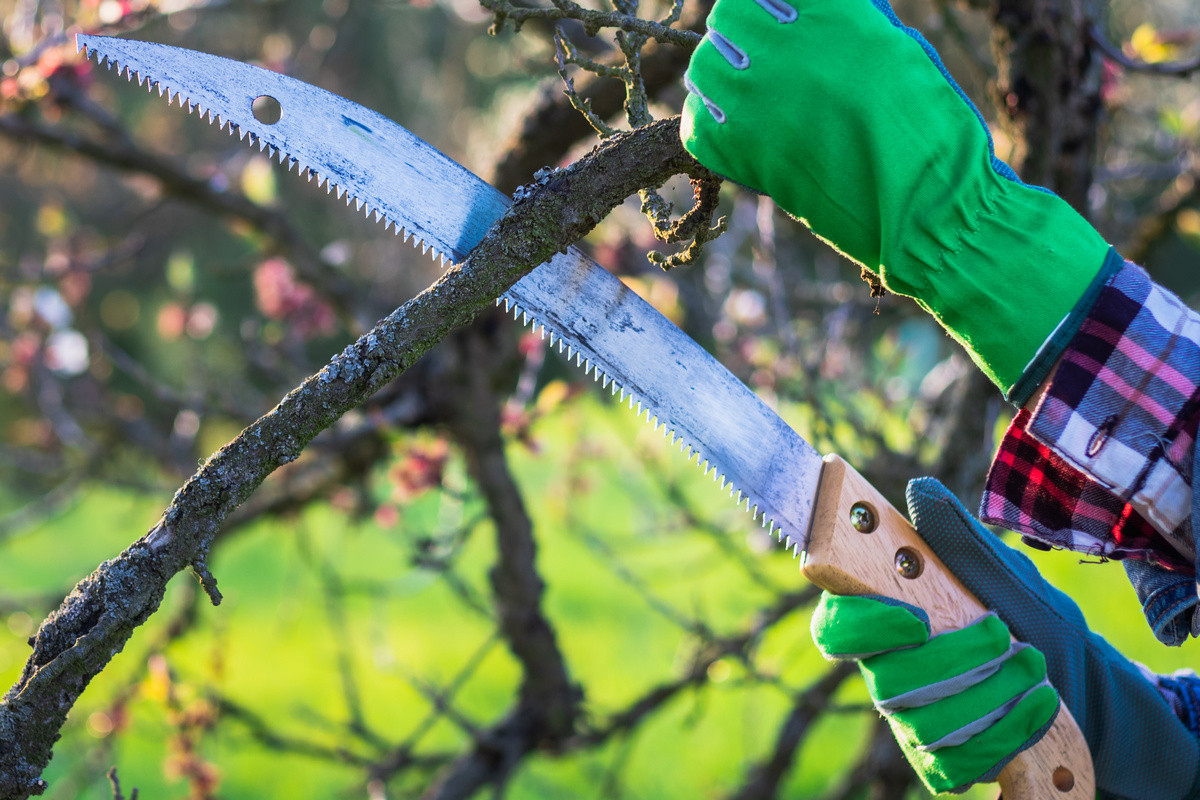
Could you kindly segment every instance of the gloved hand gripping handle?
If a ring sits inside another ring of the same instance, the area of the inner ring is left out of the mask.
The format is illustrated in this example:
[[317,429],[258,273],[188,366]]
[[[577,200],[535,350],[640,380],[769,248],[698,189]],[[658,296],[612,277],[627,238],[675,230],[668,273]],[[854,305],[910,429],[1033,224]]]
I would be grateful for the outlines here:
[[[809,580],[831,593],[846,595],[875,595],[898,599],[926,610],[933,634],[964,627],[988,611],[943,564],[913,528],[906,517],[887,502],[877,490],[839,456],[831,455],[825,457],[807,549],[802,557],[801,572]],[[1051,727],[1039,741],[1013,758],[997,778],[1005,800],[1091,800],[1097,796],[1091,755],[1083,735],[1071,713],[1062,703]]]

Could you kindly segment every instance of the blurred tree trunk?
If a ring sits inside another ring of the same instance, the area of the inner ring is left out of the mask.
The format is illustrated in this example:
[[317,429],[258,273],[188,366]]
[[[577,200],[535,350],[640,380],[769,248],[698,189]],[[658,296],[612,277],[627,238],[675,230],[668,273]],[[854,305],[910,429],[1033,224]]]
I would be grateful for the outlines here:
[[997,70],[994,99],[1005,133],[1012,139],[1013,147],[1010,163],[1026,181],[1054,190],[1086,216],[1088,192],[1091,186],[1096,155],[1097,131],[1102,111],[1101,95],[1102,59],[1088,38],[1091,11],[1082,0],[993,0],[989,10],[992,23],[992,43]]

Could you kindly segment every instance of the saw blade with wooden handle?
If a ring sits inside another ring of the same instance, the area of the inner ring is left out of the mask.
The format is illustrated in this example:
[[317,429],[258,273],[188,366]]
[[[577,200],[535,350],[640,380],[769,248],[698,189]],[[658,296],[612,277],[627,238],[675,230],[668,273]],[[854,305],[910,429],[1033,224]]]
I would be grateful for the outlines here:
[[[516,317],[549,335],[560,351],[663,431],[756,517],[802,556],[801,572],[816,584],[835,593],[888,595],[927,610],[934,633],[962,626],[983,614],[984,608],[941,563],[900,513],[838,457],[822,457],[766,404],[696,342],[595,261],[573,247],[530,272],[499,299]],[[208,54],[147,42],[79,35],[76,41],[90,56],[226,129],[330,190],[442,258],[460,262],[510,206],[509,198],[393,121],[344,98],[279,73]],[[1051,729],[1039,742],[1016,756],[1000,774],[999,782],[1007,800],[1093,800],[1095,793],[1091,757],[1079,727],[1062,705]]]

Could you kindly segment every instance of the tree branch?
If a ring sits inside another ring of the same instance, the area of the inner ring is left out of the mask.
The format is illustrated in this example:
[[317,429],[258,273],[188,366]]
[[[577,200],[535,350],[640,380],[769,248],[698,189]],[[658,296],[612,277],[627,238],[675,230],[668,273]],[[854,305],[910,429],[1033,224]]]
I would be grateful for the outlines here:
[[67,104],[90,118],[111,135],[110,141],[102,141],[59,126],[47,125],[16,113],[0,115],[0,134],[16,142],[29,142],[77,154],[114,169],[147,175],[157,180],[166,194],[186,200],[198,207],[218,215],[242,220],[271,238],[291,259],[302,278],[315,285],[345,319],[351,330],[361,331],[364,327],[351,318],[351,310],[362,305],[361,292],[350,281],[324,262],[304,239],[299,230],[277,211],[257,204],[241,193],[216,189],[210,181],[182,170],[174,160],[153,153],[139,146],[116,121],[101,116],[97,110],[68,94],[63,96]]
[[32,653],[19,678],[0,702],[0,798],[25,798],[46,788],[40,776],[69,711],[90,680],[123,648],[133,631],[157,610],[169,578],[189,565],[203,565],[210,545],[228,516],[279,466],[295,460],[310,440],[410,366],[449,331],[471,320],[528,271],[588,232],[615,206],[640,188],[659,185],[675,174],[696,169],[680,144],[678,118],[614,137],[537,189],[502,218],[470,256],[351,345],[210,458],[180,490],[153,529],[81,581],[36,633]]
[[732,796],[730,800],[772,800],[778,796],[781,783],[788,773],[797,752],[813,725],[828,708],[838,687],[851,675],[858,671],[853,661],[844,661],[833,666],[819,679],[797,696],[792,709],[782,725],[774,748],[769,756],[749,771],[745,784]]
[[677,29],[662,23],[637,17],[636,15],[618,12],[606,12],[586,9],[570,0],[554,0],[554,8],[519,7],[503,0],[480,0],[482,6],[495,14],[494,32],[500,29],[507,22],[511,22],[518,30],[525,21],[532,19],[555,21],[563,19],[573,19],[582,22],[589,35],[593,35],[602,28],[610,27],[642,35],[660,42],[692,49],[700,42],[701,35],[693,31]]

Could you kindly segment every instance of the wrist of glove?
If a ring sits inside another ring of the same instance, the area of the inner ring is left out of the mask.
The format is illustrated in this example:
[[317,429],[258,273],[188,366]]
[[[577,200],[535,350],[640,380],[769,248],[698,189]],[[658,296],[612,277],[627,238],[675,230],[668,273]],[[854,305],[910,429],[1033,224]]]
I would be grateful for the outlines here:
[[1053,193],[1025,184],[996,157],[981,115],[950,77],[929,42],[899,21],[885,0],[718,0],[708,19],[708,32],[693,54],[686,81],[690,93],[683,111],[682,136],[687,150],[711,170],[767,195],[846,255],[879,274],[888,290],[913,297],[964,344],[981,369],[1011,395],[1049,338],[1087,292],[1108,256],[1109,247],[1088,223]]
[[[1100,796],[1130,800],[1177,800],[1200,797],[1200,741],[1174,710],[1182,705],[1163,696],[1181,698],[1196,715],[1200,705],[1200,679],[1177,676],[1152,680],[1088,628],[1075,602],[1044,581],[1028,558],[1003,544],[968,513],[946,488],[930,478],[909,483],[908,508],[917,532],[979,602],[995,612],[960,630],[932,636],[923,611],[887,598],[824,596],[813,618],[813,638],[826,656],[859,659],[871,696],[887,719],[910,763],[931,791],[955,791],[973,782],[992,779],[1015,754],[1036,742],[1052,721],[1057,707],[1055,689],[1078,723],[1092,754]],[[1175,693],[1160,692],[1160,684]]]

